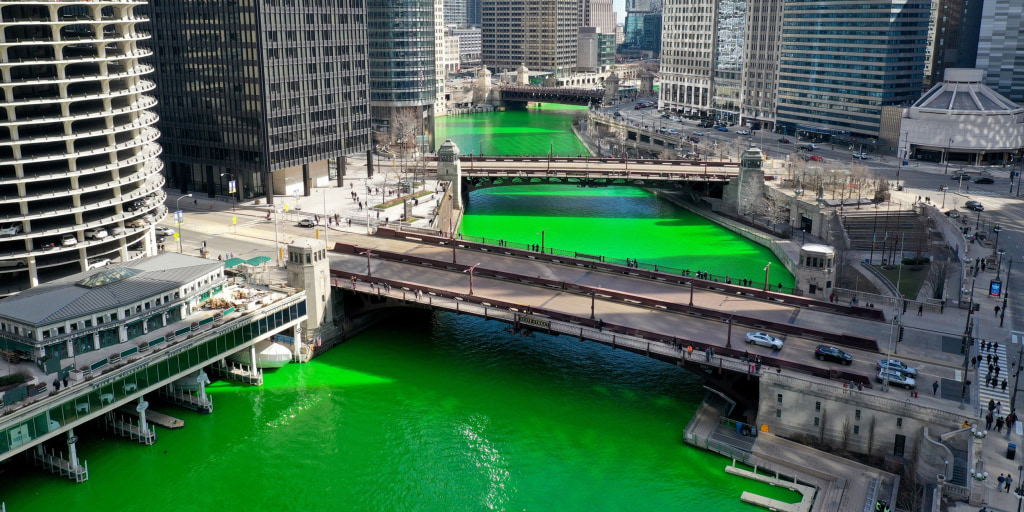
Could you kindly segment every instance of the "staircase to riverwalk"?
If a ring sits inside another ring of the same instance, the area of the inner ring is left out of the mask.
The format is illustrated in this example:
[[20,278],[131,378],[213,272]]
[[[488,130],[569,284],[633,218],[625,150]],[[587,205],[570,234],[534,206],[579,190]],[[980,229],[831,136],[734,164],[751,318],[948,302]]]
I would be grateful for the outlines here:
[[858,210],[850,208],[844,210],[841,215],[842,223],[850,242],[850,250],[871,251],[873,243],[875,251],[880,251],[884,247],[900,251],[900,243],[907,251],[917,247],[922,238],[927,236],[927,229],[923,229],[920,215],[912,208],[897,209],[893,208],[887,209],[870,207]]

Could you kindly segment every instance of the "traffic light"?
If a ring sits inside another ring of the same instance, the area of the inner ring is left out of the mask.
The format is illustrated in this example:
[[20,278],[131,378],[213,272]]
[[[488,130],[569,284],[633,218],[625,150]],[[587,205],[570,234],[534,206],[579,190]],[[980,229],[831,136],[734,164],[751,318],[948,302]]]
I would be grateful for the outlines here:
[[904,327],[900,325],[899,329],[898,338],[897,342],[900,343],[903,341],[904,335]]

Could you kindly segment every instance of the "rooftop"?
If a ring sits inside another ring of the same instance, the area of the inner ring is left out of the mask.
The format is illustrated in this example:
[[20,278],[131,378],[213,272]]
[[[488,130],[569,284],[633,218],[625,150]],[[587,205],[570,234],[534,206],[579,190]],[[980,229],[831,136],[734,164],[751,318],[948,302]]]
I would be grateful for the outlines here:
[[1018,113],[1024,111],[1023,108],[983,84],[982,80],[984,73],[981,69],[947,69],[944,81],[934,86],[913,104],[912,108],[936,111],[944,111],[964,113]]
[[30,325],[44,325],[80,317],[114,308],[176,289],[223,266],[223,262],[174,253],[164,253],[153,257],[134,260],[115,267],[106,267],[73,275],[38,286],[0,302],[0,318],[6,318]]

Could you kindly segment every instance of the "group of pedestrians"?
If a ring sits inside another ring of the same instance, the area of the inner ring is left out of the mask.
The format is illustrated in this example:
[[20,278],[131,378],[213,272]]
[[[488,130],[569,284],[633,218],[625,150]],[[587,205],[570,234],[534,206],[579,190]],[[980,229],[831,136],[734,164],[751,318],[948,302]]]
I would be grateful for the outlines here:
[[988,413],[985,418],[986,423],[985,430],[991,430],[994,424],[996,432],[1001,432],[1004,425],[1010,433],[1018,418],[1014,410],[1004,417],[1001,410],[1002,408],[1001,402],[990,399],[988,405]]

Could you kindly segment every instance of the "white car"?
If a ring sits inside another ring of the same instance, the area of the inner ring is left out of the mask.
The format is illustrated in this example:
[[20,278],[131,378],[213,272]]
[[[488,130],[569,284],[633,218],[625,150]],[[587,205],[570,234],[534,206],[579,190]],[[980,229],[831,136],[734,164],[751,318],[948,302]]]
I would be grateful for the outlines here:
[[145,221],[141,218],[133,219],[127,223],[127,226],[133,228],[143,228],[147,225]]
[[101,240],[107,237],[108,233],[106,229],[102,227],[92,228],[84,230],[84,236],[86,239]]
[[22,226],[20,222],[15,222],[0,227],[0,236],[12,236],[16,235],[22,231]]
[[915,379],[901,372],[893,370],[888,370],[882,369],[876,376],[876,380],[879,382],[883,382],[887,379],[890,385],[896,385],[901,386],[907,389],[911,389],[915,387],[916,383]]
[[15,260],[0,260],[0,268],[22,268],[26,266],[26,262],[19,259]]
[[114,226],[108,229],[108,234],[111,236],[119,236],[124,234],[125,233],[124,228],[123,228],[119,226]]
[[745,130],[738,130],[736,133],[739,135],[749,135],[751,131],[743,129]]
[[154,230],[157,235],[168,236],[172,236],[175,234],[175,230],[171,228],[164,226],[157,225]]
[[751,332],[746,334],[746,341],[750,344],[755,344],[768,347],[777,350],[781,349],[783,346],[783,341],[766,333],[758,332]]
[[72,234],[68,234],[61,237],[61,245],[65,247],[75,246],[78,242],[77,238]]
[[866,153],[861,152],[863,153],[853,153],[852,156],[857,159],[870,159],[870,156]]
[[300,227],[314,227],[318,224],[312,219],[308,218],[304,218],[299,220],[298,225]]
[[107,258],[102,258],[89,263],[87,270],[90,270],[106,266],[111,263],[111,260]]

